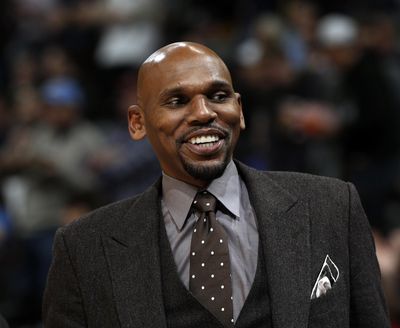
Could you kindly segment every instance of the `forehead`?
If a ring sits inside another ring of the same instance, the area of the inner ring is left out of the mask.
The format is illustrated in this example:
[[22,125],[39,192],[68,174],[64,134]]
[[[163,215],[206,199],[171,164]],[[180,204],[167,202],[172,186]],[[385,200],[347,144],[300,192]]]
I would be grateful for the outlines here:
[[178,52],[166,56],[160,55],[159,61],[155,60],[147,65],[143,73],[140,85],[142,96],[147,96],[156,97],[166,90],[174,88],[189,88],[206,87],[211,84],[217,82],[223,82],[231,86],[232,83],[230,73],[221,59],[215,55],[209,54],[203,54],[182,52]]

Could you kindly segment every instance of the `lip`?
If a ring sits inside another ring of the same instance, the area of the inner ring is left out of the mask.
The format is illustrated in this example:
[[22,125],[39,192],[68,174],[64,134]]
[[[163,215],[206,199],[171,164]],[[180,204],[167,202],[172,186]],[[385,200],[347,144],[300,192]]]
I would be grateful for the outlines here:
[[186,142],[182,145],[186,148],[191,152],[198,155],[203,156],[211,156],[218,153],[223,146],[225,142],[225,139],[221,139],[216,142],[210,143],[211,145],[207,146],[201,145],[193,144]]
[[[182,147],[182,150],[198,156],[203,157],[209,158],[214,156],[218,154],[226,143],[226,139],[229,134],[229,132],[222,128],[213,126],[206,127],[196,127],[192,129],[186,133],[180,138],[177,143]],[[189,139],[208,135],[214,135],[218,136],[219,140],[207,146],[189,143]]]
[[184,135],[183,142],[184,143],[190,143],[188,142],[191,138],[209,135],[216,135],[218,136],[220,140],[225,138],[227,134],[227,133],[221,130],[222,129],[210,128],[199,128],[201,129],[196,129],[196,130]]

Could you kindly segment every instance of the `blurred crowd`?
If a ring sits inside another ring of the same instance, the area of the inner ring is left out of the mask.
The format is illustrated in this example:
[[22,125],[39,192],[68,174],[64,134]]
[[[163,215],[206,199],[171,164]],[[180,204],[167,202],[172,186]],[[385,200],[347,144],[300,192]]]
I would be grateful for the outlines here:
[[239,142],[236,158],[258,169],[298,171],[341,178],[356,184],[373,229],[382,275],[394,328],[400,320],[400,36],[399,32],[400,0],[335,2],[292,0],[238,0],[234,1],[164,0],[9,0],[0,2],[0,187],[0,311],[13,327],[40,327],[41,298],[51,257],[52,240],[55,230],[94,208],[141,192],[160,175],[159,165],[147,141],[131,142],[127,129],[126,109],[136,101],[135,88],[138,65],[151,53],[166,43],[183,40],[204,43],[221,55],[231,69],[236,91],[241,92],[247,128]]

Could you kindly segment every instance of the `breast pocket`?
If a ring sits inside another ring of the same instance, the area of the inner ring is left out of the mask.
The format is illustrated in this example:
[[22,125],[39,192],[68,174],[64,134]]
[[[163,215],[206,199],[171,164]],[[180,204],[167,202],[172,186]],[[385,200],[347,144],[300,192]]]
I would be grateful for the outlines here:
[[345,304],[340,304],[340,294],[338,290],[339,285],[335,285],[332,289],[327,292],[327,294],[318,298],[311,300],[309,316],[309,328],[345,328],[349,326],[348,320],[346,319],[346,315],[343,310],[343,305]]
[[319,297],[311,300],[310,309],[310,315],[309,313],[310,318],[323,315],[335,309],[337,300],[335,297],[337,293],[336,290],[337,286],[333,286],[335,287],[330,290],[326,293],[326,294]]

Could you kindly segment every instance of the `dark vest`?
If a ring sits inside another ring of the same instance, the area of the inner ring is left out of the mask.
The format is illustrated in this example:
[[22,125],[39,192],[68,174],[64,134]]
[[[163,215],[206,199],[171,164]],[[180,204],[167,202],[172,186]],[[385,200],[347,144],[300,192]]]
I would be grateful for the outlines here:
[[[163,222],[160,231],[160,247],[162,286],[163,297],[167,326],[170,328],[225,328],[222,324],[191,295],[179,278],[171,249]],[[268,328],[272,327],[268,292],[266,271],[260,238],[258,254],[258,260],[256,274],[251,289],[239,316],[234,327],[243,328]]]

